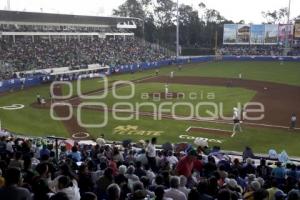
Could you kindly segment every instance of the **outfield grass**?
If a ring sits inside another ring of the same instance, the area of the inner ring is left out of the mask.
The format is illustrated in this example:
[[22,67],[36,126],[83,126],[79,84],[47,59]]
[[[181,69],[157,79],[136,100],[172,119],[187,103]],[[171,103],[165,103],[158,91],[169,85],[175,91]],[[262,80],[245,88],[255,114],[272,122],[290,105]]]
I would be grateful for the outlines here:
[[279,62],[247,62],[215,62],[199,64],[194,65],[193,63],[190,67],[184,69],[179,75],[193,76],[216,77],[238,78],[239,74],[241,73],[244,79],[265,81],[300,86],[300,62],[285,62],[282,64]]

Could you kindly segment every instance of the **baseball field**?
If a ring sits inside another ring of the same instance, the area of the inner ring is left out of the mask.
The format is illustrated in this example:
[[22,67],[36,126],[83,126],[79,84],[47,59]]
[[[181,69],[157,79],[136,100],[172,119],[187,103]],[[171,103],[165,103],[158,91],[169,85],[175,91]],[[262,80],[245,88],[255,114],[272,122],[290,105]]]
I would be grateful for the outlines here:
[[[149,70],[126,74],[111,75],[106,78],[98,78],[73,82],[68,85],[64,83],[56,83],[52,85],[53,100],[50,100],[50,85],[44,85],[0,95],[0,116],[2,127],[16,133],[31,136],[47,136],[51,135],[76,138],[75,139],[97,138],[103,133],[106,140],[119,140],[130,139],[134,141],[149,139],[154,136],[158,137],[159,143],[170,142],[192,142],[195,138],[200,137],[208,139],[210,147],[216,145],[227,150],[242,151],[245,146],[251,146],[255,152],[266,153],[270,149],[275,149],[278,153],[285,149],[289,155],[300,156],[299,146],[300,136],[300,130],[289,130],[291,113],[300,116],[300,64],[295,62],[209,62],[205,63],[183,65],[181,69],[176,66],[170,66],[158,69],[157,74],[155,70]],[[233,107],[244,107],[243,112],[246,117],[242,119],[242,131],[232,135],[232,121]],[[46,99],[46,103],[40,106],[36,102],[36,94],[39,94]],[[17,110],[9,106],[19,104]],[[259,119],[252,119],[258,116],[262,117]],[[174,76],[170,76],[172,71]]]

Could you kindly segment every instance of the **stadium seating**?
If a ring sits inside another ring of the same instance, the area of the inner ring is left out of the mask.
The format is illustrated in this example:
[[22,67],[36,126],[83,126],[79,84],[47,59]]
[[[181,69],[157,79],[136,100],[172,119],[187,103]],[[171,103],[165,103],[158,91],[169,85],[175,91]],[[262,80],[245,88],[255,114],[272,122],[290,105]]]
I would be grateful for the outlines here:
[[[23,182],[16,188],[27,192],[19,192],[20,198],[35,199],[56,199],[62,195],[61,199],[72,199],[77,200],[84,199],[88,196],[92,199],[137,199],[188,199],[192,200],[201,199],[286,199],[291,200],[300,198],[299,183],[300,172],[298,167],[291,162],[283,163],[275,160],[270,162],[262,158],[258,164],[254,162],[255,156],[250,147],[245,148],[242,158],[225,155],[217,146],[211,149],[201,146],[196,149],[190,148],[185,149],[156,147],[155,143],[144,141],[137,144],[125,143],[127,144],[108,143],[102,138],[97,140],[98,144],[88,144],[66,141],[60,143],[57,156],[53,140],[47,139],[12,137],[2,137],[0,141],[0,199],[6,199],[10,197],[15,197],[10,188],[16,183],[11,174],[22,176]],[[152,165],[149,156],[152,150],[156,150],[155,157],[156,163]]]

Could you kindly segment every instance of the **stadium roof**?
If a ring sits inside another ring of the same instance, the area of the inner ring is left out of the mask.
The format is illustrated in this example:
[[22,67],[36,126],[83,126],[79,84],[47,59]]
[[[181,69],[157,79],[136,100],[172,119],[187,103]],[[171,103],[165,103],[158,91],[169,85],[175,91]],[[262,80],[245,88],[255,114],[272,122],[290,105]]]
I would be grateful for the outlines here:
[[111,26],[119,24],[117,23],[142,20],[138,18],[120,17],[113,17],[91,16],[76,15],[64,14],[41,13],[33,12],[28,12],[12,11],[8,11],[0,10],[0,20],[1,22],[12,23],[21,23],[44,24],[60,24],[93,25],[106,25]]

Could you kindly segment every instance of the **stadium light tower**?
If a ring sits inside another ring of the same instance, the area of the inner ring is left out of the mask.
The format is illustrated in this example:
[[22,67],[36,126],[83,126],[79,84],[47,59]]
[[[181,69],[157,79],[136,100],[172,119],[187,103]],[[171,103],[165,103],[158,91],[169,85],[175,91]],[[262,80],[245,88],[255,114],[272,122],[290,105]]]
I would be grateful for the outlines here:
[[7,0],[7,10],[10,10],[10,0]]
[[290,12],[291,4],[291,0],[289,0],[288,11],[288,17],[287,15],[288,19],[287,18],[288,22],[287,20],[288,25],[290,22]]
[[178,59],[179,55],[179,0],[177,0],[177,19],[176,34],[176,60]]

